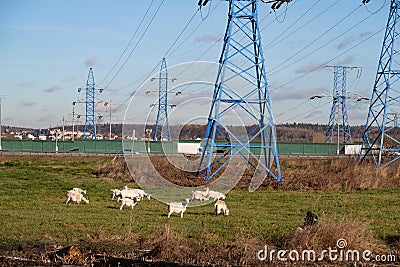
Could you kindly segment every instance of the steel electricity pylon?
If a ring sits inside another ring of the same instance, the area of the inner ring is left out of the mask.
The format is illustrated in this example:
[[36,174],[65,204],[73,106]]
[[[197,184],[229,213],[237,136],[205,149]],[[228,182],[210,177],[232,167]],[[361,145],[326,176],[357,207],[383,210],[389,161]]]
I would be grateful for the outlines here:
[[397,122],[397,116],[400,112],[400,89],[398,84],[400,76],[400,59],[399,55],[400,49],[399,43],[400,39],[400,18],[399,14],[400,4],[400,0],[391,0],[389,16],[387,23],[376,76],[372,92],[365,130],[363,134],[363,141],[360,156],[361,161],[367,156],[371,156],[375,162],[377,166],[385,166],[395,161],[400,158],[400,133]]
[[[268,90],[265,65],[258,19],[259,0],[229,0],[229,7],[228,22],[221,55],[219,61],[219,66],[214,89],[202,154],[200,160],[199,173],[204,171],[207,181],[215,176],[235,157],[243,157],[252,166],[279,181],[282,181],[277,149],[275,129]],[[230,126],[236,122],[242,123],[243,133],[237,133],[237,129]],[[279,3],[288,1],[271,1]],[[270,167],[275,163],[274,170]],[[199,0],[199,5],[204,4]]]
[[[98,90],[102,93],[103,89],[96,89],[93,71],[92,67],[91,69],[90,67],[87,79],[85,93],[86,95],[84,103],[85,103],[85,117],[84,134],[84,138],[88,138],[89,134],[90,135],[92,139],[96,139],[97,136],[95,118],[95,91]],[[78,92],[82,91],[79,87]]]
[[163,57],[160,69],[159,78],[159,88],[158,109],[156,123],[153,138],[154,141],[161,140],[165,140],[172,141],[170,130],[168,115],[168,74],[166,61]]
[[352,143],[352,139],[348,117],[346,104],[347,94],[346,82],[347,70],[357,69],[358,67],[332,66],[325,66],[328,68],[333,68],[334,72],[334,84],[332,98],[332,104],[331,111],[327,128],[325,135],[325,142],[333,143],[335,138],[337,138],[337,142],[339,142],[342,135],[342,143]]

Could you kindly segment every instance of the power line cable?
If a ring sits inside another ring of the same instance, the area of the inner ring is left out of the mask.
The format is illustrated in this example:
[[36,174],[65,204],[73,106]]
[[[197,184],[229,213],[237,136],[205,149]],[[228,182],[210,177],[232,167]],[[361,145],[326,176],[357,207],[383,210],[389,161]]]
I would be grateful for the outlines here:
[[[196,16],[200,9],[201,8],[198,8],[186,24],[179,34],[175,40],[170,46],[164,55],[165,58],[167,58],[169,53],[175,45],[186,30]],[[176,51],[175,49],[174,51]]]
[[[298,118],[307,114],[309,114],[310,115],[316,113],[313,111],[308,111],[301,113],[294,116],[280,123],[286,123],[294,119]],[[325,105],[329,103],[330,102],[332,101],[328,100],[323,103]],[[322,114],[319,116],[315,118],[319,118],[324,116],[326,115]],[[318,108],[319,108],[319,106],[317,107],[313,107],[312,109],[314,110]]]
[[[307,44],[307,45],[294,53],[288,58],[277,66],[276,66],[272,69],[276,69],[280,67],[304,51],[315,43],[329,32],[335,28],[348,18],[358,10],[362,5],[359,5],[357,8],[352,11],[339,21],[336,23],[325,32],[320,35]],[[288,64],[280,69],[273,72],[268,75],[272,75],[275,73],[279,72],[297,62],[305,58],[319,50],[329,44],[330,42],[321,46],[317,49],[311,52],[292,63]],[[351,27],[351,28],[337,36],[335,39],[338,38],[354,28],[354,26]],[[360,24],[371,16],[370,14],[369,16],[357,24],[358,25]]]
[[149,28],[154,20],[165,0],[162,0],[152,17],[150,21],[146,27],[144,31],[140,37],[138,41],[131,51],[128,56],[115,74],[105,87],[106,88],[110,85],[119,74],[129,60],[133,53],[136,49],[140,43],[144,36],[147,32]]
[[276,118],[280,117],[294,110],[295,110],[304,105],[310,101],[308,98],[307,100],[290,109],[286,110],[286,111],[281,113],[274,116]]
[[[289,35],[287,35],[283,38],[276,42],[276,40],[280,38],[281,37],[279,37],[272,42],[276,44],[279,43],[290,36],[292,34],[296,32],[319,17],[325,13],[330,9],[332,8],[342,0],[337,0],[337,1],[324,10],[316,16],[310,20],[306,22],[306,23],[299,27]],[[261,29],[261,31],[263,31],[271,25],[273,23],[270,23]],[[244,61],[240,63],[238,63],[239,68],[240,67],[242,67]],[[266,48],[268,49],[275,45],[268,45]],[[296,23],[293,23],[289,28],[293,25]],[[294,4],[290,6],[293,7]],[[318,2],[314,4],[314,5],[318,3]],[[242,38],[242,39],[243,40],[245,37]],[[291,56],[294,57],[294,55]],[[295,3],[297,3],[296,1]]]
[[[121,88],[115,90],[119,90],[124,89],[135,84],[141,80],[143,80],[142,84],[150,78],[150,77],[155,71],[159,66],[161,63],[161,59],[152,70],[141,77],[134,82],[128,85]],[[114,109],[114,113],[117,109],[118,110],[125,105],[127,101],[129,101],[133,95],[136,91],[133,91],[121,104]]]
[[[280,69],[274,71],[269,74],[272,75],[279,73],[279,72],[304,59],[315,53],[325,47],[332,43],[332,41],[333,41],[339,38],[350,31],[356,26],[360,25],[361,24],[370,17],[372,16],[370,15],[369,15],[361,21],[333,38],[317,48],[300,58],[288,64]],[[283,63],[285,63],[289,61],[289,60],[294,57],[291,57],[289,58],[277,66],[272,69],[275,69],[283,65]],[[325,65],[323,64],[322,64],[313,69],[312,71],[316,70]]]
[[372,14],[375,14],[379,12],[384,8],[387,3],[387,0],[385,0],[385,1],[379,9],[375,11],[371,11],[365,3],[364,5],[365,7],[368,12]]
[[[197,14],[199,12],[200,8],[198,8],[186,24],[181,31],[177,37],[167,50],[164,56],[165,57],[167,57],[169,52],[170,52],[175,45],[186,30],[193,20]],[[136,84],[139,81],[144,77],[144,82],[152,75],[161,62],[162,61],[159,61],[152,71],[151,71],[137,80],[131,84],[130,85]],[[122,107],[131,97],[131,95],[125,99],[116,109],[118,109]],[[186,40],[190,37],[188,37],[184,40]],[[174,53],[176,50],[176,49],[172,52]],[[124,88],[128,87],[126,86],[122,87]],[[123,88],[118,89],[119,90]],[[180,47],[182,44],[181,42],[181,44]]]
[[[332,4],[314,17],[303,24],[291,32],[286,34],[287,35],[281,35],[266,46],[267,48],[271,48],[275,46],[276,44],[281,42],[300,30],[327,12],[341,1],[342,0],[338,0]],[[284,32],[288,32],[288,30],[296,24],[302,18],[311,11],[311,9],[315,7],[320,2],[319,0],[316,2],[301,16],[287,28]]]
[[218,3],[209,13],[205,19],[202,18],[202,20],[191,32],[171,53],[170,55],[167,55],[168,53],[172,48],[189,25],[192,21],[196,15],[201,9],[197,9],[196,11],[190,19],[186,26],[184,28],[175,41],[168,50],[165,54],[165,56],[166,58],[171,56],[172,55],[193,35],[204,22],[206,18],[214,12],[217,8],[221,2],[218,2]]
[[[387,27],[385,27],[380,29],[373,34],[369,36],[353,46],[334,57],[327,61],[321,64],[321,66],[327,65],[328,64],[334,60],[340,57],[359,46],[366,41],[370,39],[379,33]],[[270,92],[275,91],[292,83],[308,75],[314,71],[315,71],[315,69],[305,73],[304,74],[299,76],[292,80],[277,87],[272,90],[270,90]]]
[[117,60],[114,64],[111,69],[99,84],[102,84],[111,74],[119,63],[126,52],[131,45],[134,39],[139,31],[152,6],[155,0],[152,0],[150,4],[147,9],[134,33],[130,39],[127,45]]

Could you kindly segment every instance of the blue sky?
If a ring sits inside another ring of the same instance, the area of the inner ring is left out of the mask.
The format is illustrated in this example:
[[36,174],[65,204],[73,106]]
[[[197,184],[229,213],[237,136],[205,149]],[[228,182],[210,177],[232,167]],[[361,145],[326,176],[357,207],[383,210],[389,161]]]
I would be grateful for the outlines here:
[[[0,94],[8,95],[2,100],[2,113],[3,125],[45,128],[61,124],[62,118],[71,122],[72,102],[84,98],[84,94],[76,89],[85,85],[89,67],[93,67],[96,84],[99,88],[106,88],[97,98],[112,102],[113,123],[123,121],[129,98],[152,72],[156,74],[162,57],[166,56],[168,66],[194,61],[218,61],[222,44],[221,40],[226,26],[228,5],[226,1],[212,0],[210,5],[197,12],[197,0],[139,1],[124,0],[114,1],[99,0],[73,1],[35,0],[9,0],[0,2]],[[319,101],[308,101],[311,95],[331,93],[333,85],[332,70],[319,67],[325,65],[362,66],[362,72],[354,70],[349,72],[347,77],[348,91],[369,97],[371,93],[389,9],[389,0],[371,1],[367,6],[361,5],[361,0],[295,0],[274,13],[267,4],[260,4],[259,16],[273,113],[277,123],[297,122],[328,123],[330,109],[330,99],[326,98]],[[348,102],[349,121],[351,125],[364,124],[369,104]],[[105,115],[108,111],[100,104],[97,113]],[[83,114],[84,105],[77,105],[76,112]],[[190,111],[196,113],[208,113],[208,107],[201,111]],[[148,14],[141,25],[140,23],[148,9]],[[193,97],[188,91],[185,100]],[[156,94],[149,94],[149,98],[156,98]],[[137,35],[129,43],[136,30]],[[211,97],[212,91],[204,92]],[[142,110],[149,109],[147,103]]]

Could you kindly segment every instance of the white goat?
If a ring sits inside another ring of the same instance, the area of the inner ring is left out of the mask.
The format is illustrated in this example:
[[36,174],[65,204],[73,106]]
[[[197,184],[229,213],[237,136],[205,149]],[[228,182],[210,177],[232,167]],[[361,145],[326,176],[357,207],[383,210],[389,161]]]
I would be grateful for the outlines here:
[[136,193],[140,196],[140,200],[141,199],[146,197],[149,201],[150,199],[151,195],[146,193],[144,190],[140,189],[129,189],[132,191]]
[[192,200],[196,199],[202,201],[207,200],[209,199],[208,195],[209,191],[209,188],[206,188],[206,191],[192,191],[191,201]]
[[190,200],[191,199],[186,199],[182,202],[173,202],[169,203],[169,209],[168,218],[170,218],[170,215],[175,212],[176,213],[180,213],[181,218],[183,218],[183,213],[185,212]]
[[120,196],[117,201],[118,201],[125,198],[136,199],[136,201],[140,201],[140,195],[137,193],[131,190],[127,189],[124,189],[120,191]]
[[137,202],[136,203],[136,199],[124,198],[122,199],[122,203],[120,207],[120,210],[122,210],[123,206],[131,206],[133,210],[134,205],[135,206]]
[[119,197],[121,194],[121,190],[117,189],[111,189],[112,193],[112,199],[113,201],[115,197]]
[[82,194],[77,192],[73,190],[69,190],[71,191],[68,191],[68,198],[66,202],[67,205],[70,201],[77,202],[78,204],[82,201],[89,203],[89,200],[85,198]]
[[71,190],[79,193],[82,194],[86,194],[86,190],[83,190],[79,188],[74,188]]
[[221,200],[217,200],[214,206],[215,206],[215,214],[218,215],[222,213],[225,215],[229,215],[229,210],[225,202],[226,201]]
[[226,197],[223,193],[211,190],[208,190],[208,192],[207,197],[209,198],[213,198],[214,200],[225,199]]

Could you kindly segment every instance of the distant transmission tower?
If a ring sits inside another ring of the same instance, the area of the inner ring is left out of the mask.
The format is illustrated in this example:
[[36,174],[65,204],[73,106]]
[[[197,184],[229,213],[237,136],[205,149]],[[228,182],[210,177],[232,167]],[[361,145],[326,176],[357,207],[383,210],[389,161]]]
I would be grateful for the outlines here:
[[325,142],[333,143],[333,141],[336,137],[338,142],[340,141],[340,137],[342,134],[343,140],[342,138],[343,143],[352,143],[352,140],[346,105],[347,92],[346,91],[346,81],[347,69],[353,69],[357,67],[333,66],[325,66],[334,69],[334,79],[333,98],[331,112],[325,136]]
[[171,136],[169,123],[168,118],[168,73],[166,64],[166,60],[167,59],[163,58],[160,70],[159,77],[159,89],[158,110],[157,117],[153,139],[154,141],[161,140],[165,140],[172,141]]
[[[229,0],[229,9],[228,22],[221,56],[219,62],[219,67],[217,75],[204,143],[204,148],[201,155],[199,171],[205,168],[205,179],[210,179],[216,175],[236,156],[241,156],[252,166],[256,169],[260,169],[278,181],[282,181],[278,155],[274,123],[270,103],[262,45],[258,19],[258,0]],[[241,136],[234,132],[233,128],[229,127],[231,117],[236,117],[246,123],[246,132]],[[272,1],[275,5],[290,1]],[[275,163],[275,171],[271,170],[272,161]]]
[[[86,84],[86,89],[85,112],[86,110],[85,117],[84,134],[84,138],[88,138],[87,137],[89,133],[92,137],[92,139],[96,139],[97,136],[95,118],[95,90],[99,90],[101,93],[103,89],[96,89],[95,84],[93,70],[91,67],[89,70],[87,81]],[[77,90],[79,91],[82,89],[80,88]]]
[[400,133],[397,122],[397,118],[400,111],[400,89],[398,84],[400,77],[400,59],[399,55],[400,49],[399,43],[400,39],[400,18],[399,14],[400,0],[391,0],[390,10],[378,66],[377,73],[372,93],[366,125],[363,136],[362,149],[360,155],[361,162],[367,155],[371,155],[377,166],[385,166],[395,161],[400,158]]

